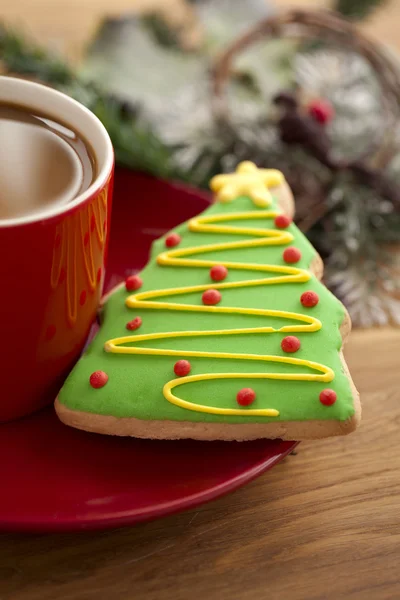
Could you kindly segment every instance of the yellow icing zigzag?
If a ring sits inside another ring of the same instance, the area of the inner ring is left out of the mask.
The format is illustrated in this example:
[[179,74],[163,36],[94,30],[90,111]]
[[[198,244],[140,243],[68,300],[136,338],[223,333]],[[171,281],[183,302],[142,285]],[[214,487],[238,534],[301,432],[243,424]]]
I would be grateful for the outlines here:
[[195,411],[222,415],[261,416],[278,417],[280,412],[273,408],[261,409],[224,408],[200,405],[183,400],[171,392],[175,387],[191,382],[218,379],[268,379],[317,381],[330,382],[334,377],[334,372],[329,367],[312,361],[288,357],[225,352],[186,351],[130,346],[124,344],[136,344],[143,341],[188,337],[235,335],[251,333],[294,332],[316,332],[323,326],[319,320],[311,316],[279,310],[184,304],[161,301],[155,299],[195,292],[202,292],[211,288],[218,290],[293,282],[306,282],[312,277],[307,270],[289,266],[263,265],[226,261],[206,260],[188,257],[215,251],[288,244],[294,239],[291,233],[274,229],[256,229],[219,224],[222,222],[251,219],[272,219],[280,213],[273,211],[257,211],[211,216],[202,216],[192,219],[189,223],[189,229],[194,232],[247,235],[254,236],[259,239],[246,240],[180,249],[174,249],[162,253],[156,258],[159,265],[180,267],[209,268],[216,265],[223,265],[232,270],[248,270],[271,274],[273,276],[236,282],[215,283],[141,292],[129,296],[125,302],[129,308],[143,308],[155,310],[165,310],[252,315],[281,318],[299,322],[295,324],[285,325],[278,329],[271,327],[255,327],[223,330],[168,332],[125,336],[106,341],[105,350],[113,353],[166,356],[248,360],[265,362],[284,363],[306,367],[318,373],[289,374],[285,373],[224,373],[192,375],[172,380],[166,383],[163,389],[164,397],[170,402],[182,408]]

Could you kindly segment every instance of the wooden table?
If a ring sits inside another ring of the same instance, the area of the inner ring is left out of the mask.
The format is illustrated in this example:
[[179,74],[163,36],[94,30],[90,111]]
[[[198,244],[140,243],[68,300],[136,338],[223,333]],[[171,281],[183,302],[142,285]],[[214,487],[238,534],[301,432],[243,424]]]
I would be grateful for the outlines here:
[[345,353],[362,396],[364,417],[361,428],[351,436],[318,442],[300,443],[296,453],[251,484],[224,498],[194,510],[133,528],[106,532],[59,535],[0,535],[0,600],[188,600],[192,598],[212,600],[394,600],[400,597],[400,404],[399,365],[400,331],[384,329],[371,331],[354,331]]
[[[0,600],[186,600],[190,599],[269,600],[393,600],[400,597],[400,358],[400,331],[384,329],[372,331],[354,331],[345,354],[362,397],[364,417],[360,430],[347,438],[300,444],[297,453],[248,486],[225,498],[189,512],[130,529],[74,535],[0,535]],[[26,24],[28,30],[50,43],[56,38],[72,57],[78,56],[83,39],[98,13],[104,9],[113,14],[136,4],[139,0],[87,0],[80,4],[81,18],[76,20],[71,2],[66,0],[21,0],[15,3],[0,0],[0,14]],[[388,11],[377,16],[368,27],[398,42],[396,16],[400,11],[399,3],[392,2]]]

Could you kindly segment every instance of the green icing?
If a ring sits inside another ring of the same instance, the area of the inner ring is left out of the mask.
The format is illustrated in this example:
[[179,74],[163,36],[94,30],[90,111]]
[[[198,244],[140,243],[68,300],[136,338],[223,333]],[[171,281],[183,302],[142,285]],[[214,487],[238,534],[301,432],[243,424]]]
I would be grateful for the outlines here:
[[[238,408],[235,395],[242,387],[252,387],[258,396],[250,408],[274,408],[280,412],[279,417],[251,416],[224,416],[192,411],[173,405],[164,398],[162,391],[164,384],[175,377],[173,370],[177,357],[105,353],[104,343],[113,338],[129,335],[174,331],[209,330],[271,326],[277,328],[291,323],[285,319],[244,315],[219,314],[126,308],[125,301],[130,294],[122,286],[109,299],[103,311],[101,328],[91,345],[72,371],[59,395],[59,401],[70,409],[120,417],[134,417],[139,419],[242,423],[321,419],[346,420],[354,414],[353,398],[349,380],[342,368],[339,353],[342,343],[339,328],[345,316],[343,305],[313,276],[308,282],[280,284],[222,290],[221,306],[272,309],[308,314],[322,321],[322,329],[316,332],[292,333],[301,339],[301,349],[293,355],[287,355],[281,349],[280,342],[288,333],[251,334],[232,336],[211,336],[141,342],[141,346],[181,350],[183,359],[187,350],[264,354],[288,356],[314,361],[332,368],[336,375],[332,382],[237,379],[213,380],[188,383],[174,389],[174,394],[187,401],[208,406]],[[161,266],[156,263],[157,254],[165,251],[164,237],[153,244],[150,261],[141,274],[144,283],[140,291],[208,284],[213,287],[208,268],[188,268]],[[242,373],[266,372],[299,373],[311,372],[307,367],[252,361],[190,357],[191,374],[231,372]],[[195,257],[209,260],[284,265],[282,254],[285,245],[205,253]],[[248,239],[248,236],[190,232],[186,222],[175,229],[182,237],[181,248]],[[259,211],[248,197],[242,196],[229,203],[214,203],[203,214],[210,215],[247,211]],[[293,223],[288,229],[294,236],[292,244],[301,249],[302,257],[296,267],[309,268],[316,251]],[[109,382],[102,389],[93,389],[89,383],[90,373],[103,369],[109,376]],[[221,224],[259,228],[274,228],[273,219],[258,220],[254,219]],[[165,301],[201,305],[201,292],[160,299]],[[321,300],[314,308],[303,308],[299,297],[306,290],[315,290]],[[243,271],[230,269],[226,282],[263,277],[260,272]],[[337,392],[337,402],[328,408],[319,402],[319,393],[328,386]],[[133,333],[126,330],[126,323],[136,316],[142,317],[143,325]]]

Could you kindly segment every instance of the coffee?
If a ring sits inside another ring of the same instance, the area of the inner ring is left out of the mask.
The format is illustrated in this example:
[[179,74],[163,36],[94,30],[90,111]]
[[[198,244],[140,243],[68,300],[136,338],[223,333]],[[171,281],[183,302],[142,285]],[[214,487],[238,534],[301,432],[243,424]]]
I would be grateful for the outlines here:
[[26,216],[39,215],[71,201],[88,188],[96,177],[96,167],[93,153],[88,144],[79,134],[68,126],[44,114],[40,114],[22,106],[0,103],[0,220],[19,218]]

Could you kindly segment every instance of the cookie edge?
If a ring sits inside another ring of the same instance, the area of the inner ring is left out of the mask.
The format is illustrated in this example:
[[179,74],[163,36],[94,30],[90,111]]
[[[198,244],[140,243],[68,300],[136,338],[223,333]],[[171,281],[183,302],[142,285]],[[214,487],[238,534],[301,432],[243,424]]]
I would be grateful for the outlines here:
[[[155,420],[143,420],[132,417],[114,417],[70,409],[60,402],[57,397],[54,404],[57,415],[64,424],[81,430],[108,435],[165,440],[183,439],[237,441],[246,441],[264,438],[269,439],[298,440],[297,441],[316,439],[348,434],[356,429],[361,419],[361,406],[358,393],[341,350],[340,355],[342,366],[351,386],[353,397],[354,415],[347,421],[329,420],[292,421],[273,423],[232,424],[228,423],[202,423],[187,421]],[[292,218],[294,214],[294,199],[290,188],[286,182],[270,191],[277,196],[281,209]],[[308,270],[319,280],[323,277],[324,264],[317,252]],[[345,316],[340,328],[343,346],[347,340],[351,330],[351,319],[345,308]],[[123,281],[110,291],[101,299],[100,308],[105,304],[112,294],[125,285]]]

